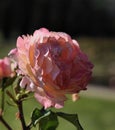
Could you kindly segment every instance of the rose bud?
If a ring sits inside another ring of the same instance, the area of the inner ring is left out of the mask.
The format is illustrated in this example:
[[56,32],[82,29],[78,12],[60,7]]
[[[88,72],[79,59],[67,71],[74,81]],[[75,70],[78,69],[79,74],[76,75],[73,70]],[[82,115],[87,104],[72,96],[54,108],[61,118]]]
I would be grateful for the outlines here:
[[7,57],[6,57],[2,59],[0,59],[0,79],[7,77],[12,77],[13,76],[13,72],[11,64],[11,60]]

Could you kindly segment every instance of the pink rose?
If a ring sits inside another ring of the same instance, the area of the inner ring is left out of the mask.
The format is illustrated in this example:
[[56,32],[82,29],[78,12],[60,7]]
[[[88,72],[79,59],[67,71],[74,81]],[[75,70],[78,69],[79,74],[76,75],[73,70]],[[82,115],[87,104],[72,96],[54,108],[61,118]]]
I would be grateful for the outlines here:
[[10,77],[12,74],[13,73],[11,67],[11,62],[9,58],[7,57],[3,58],[5,59],[0,59],[0,79],[4,78],[5,77]]
[[50,32],[46,29],[45,28],[41,28],[41,29],[35,31],[33,35],[28,36],[30,35],[19,37],[18,36],[17,43],[17,50],[15,54],[17,58],[18,65],[21,72],[24,76],[24,77],[21,82],[21,86],[25,86],[26,85],[28,90],[33,91],[34,91],[36,99],[46,108],[50,107],[52,106],[56,108],[62,108],[66,99],[66,94],[72,94],[77,93],[81,90],[85,90],[88,83],[91,77],[92,71],[93,66],[88,59],[88,58],[80,49],[79,45],[76,40],[72,40],[70,36],[68,34],[61,32]]

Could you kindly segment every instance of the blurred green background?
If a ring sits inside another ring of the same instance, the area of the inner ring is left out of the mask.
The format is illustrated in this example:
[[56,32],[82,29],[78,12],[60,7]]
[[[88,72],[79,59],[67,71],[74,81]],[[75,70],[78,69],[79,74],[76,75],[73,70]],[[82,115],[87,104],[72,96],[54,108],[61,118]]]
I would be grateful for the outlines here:
[[[0,3],[0,57],[1,58],[5,57],[9,51],[16,46],[16,40],[19,35],[26,34],[31,34],[37,29],[41,27],[45,27],[51,30],[58,31],[62,31],[66,32],[72,36],[72,38],[76,39],[80,45],[82,51],[84,51],[95,66],[93,70],[93,77],[88,86],[88,90],[80,93],[80,98],[76,103],[72,102],[70,96],[66,103],[64,108],[56,111],[63,111],[69,113],[78,113],[79,118],[84,130],[115,130],[115,1],[113,0],[51,0],[29,0],[31,1],[23,0],[1,0]],[[17,120],[15,114],[18,110],[14,107],[11,107],[6,103],[5,111],[4,115],[5,119],[9,121],[10,125],[16,130],[21,130],[19,120]],[[34,100],[36,99],[32,99],[24,103],[26,121],[29,122],[30,115],[32,110],[36,107],[42,107]],[[61,122],[57,130],[64,130],[68,129],[75,130],[74,126],[63,120],[64,119],[59,118],[60,122]],[[0,122],[0,130],[6,130],[6,129]],[[6,98],[9,102],[10,99],[7,96]]]
[[[84,130],[114,130],[115,128],[115,87],[115,80],[111,81],[112,77],[114,79],[115,70],[114,72],[115,65],[114,67],[115,61],[115,56],[114,52],[115,48],[115,43],[114,45],[115,39],[113,38],[97,38],[85,37],[81,37],[77,39],[80,45],[82,50],[89,56],[89,58],[95,66],[93,70],[93,77],[90,83],[92,85],[88,86],[88,91],[81,92],[80,97],[81,97],[77,102],[73,103],[69,97],[69,99],[64,107],[65,108],[57,111],[63,111],[69,113],[78,113],[79,118]],[[9,106],[6,102],[5,113],[5,119],[9,121],[10,125],[16,130],[21,130],[19,120],[17,120],[15,114],[18,110],[14,107]],[[1,58],[7,55],[11,48],[14,48],[15,46],[16,39],[13,39],[9,41],[7,41],[1,38],[0,45],[1,50],[0,52],[0,56]],[[27,122],[29,122],[31,111],[36,107],[42,108],[38,105],[38,104],[33,98],[32,100],[25,102],[25,114]],[[64,130],[68,129],[75,130],[74,126],[60,118],[59,117],[60,124],[58,129],[56,130]],[[0,122],[0,129],[2,130],[6,130],[6,129]],[[96,88],[94,89],[92,91],[92,88]]]
[[[72,114],[76,114],[77,113],[81,124],[84,129],[85,130],[114,130],[115,128],[115,99],[114,94],[112,91],[108,90],[100,90],[102,91],[96,89],[96,90],[91,88],[93,87],[91,85],[89,89],[87,92],[81,92],[80,97],[80,98],[77,102],[73,102],[71,101],[71,97],[68,97],[68,101],[65,104],[64,108],[59,110],[53,109],[53,111],[59,111]],[[18,111],[16,107],[12,106],[9,106],[6,102],[5,106],[5,110],[4,117],[9,123],[11,127],[12,126],[14,130],[21,130],[20,123],[19,119],[16,118],[16,114]],[[41,106],[37,103],[35,99],[31,99],[29,100],[24,102],[24,112],[26,120],[26,122],[29,122],[30,120],[31,113],[36,107],[41,108]],[[69,123],[65,120],[61,118],[59,118],[59,126],[57,130],[65,130],[67,129],[76,130],[76,129],[73,125]],[[6,129],[1,123],[0,125],[0,129],[2,130],[6,130]],[[10,99],[7,96],[7,102],[9,102],[11,103]],[[104,98],[101,94],[105,94],[105,96]],[[31,129],[34,130],[36,130],[36,128]],[[109,94],[108,97],[106,94]],[[97,95],[100,94],[100,96]],[[86,93],[88,94],[85,94]]]

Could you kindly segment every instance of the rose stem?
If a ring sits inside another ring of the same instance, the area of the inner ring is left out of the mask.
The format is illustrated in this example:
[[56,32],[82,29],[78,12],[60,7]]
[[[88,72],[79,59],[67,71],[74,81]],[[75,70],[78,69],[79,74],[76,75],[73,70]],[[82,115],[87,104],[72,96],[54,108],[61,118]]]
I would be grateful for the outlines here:
[[7,122],[3,119],[2,115],[0,115],[0,120],[8,130],[12,130],[12,129]]
[[22,130],[29,130],[29,129],[26,125],[24,117],[23,109],[23,105],[21,100],[20,99],[17,103],[18,108],[19,112],[19,117],[21,122],[22,128]]

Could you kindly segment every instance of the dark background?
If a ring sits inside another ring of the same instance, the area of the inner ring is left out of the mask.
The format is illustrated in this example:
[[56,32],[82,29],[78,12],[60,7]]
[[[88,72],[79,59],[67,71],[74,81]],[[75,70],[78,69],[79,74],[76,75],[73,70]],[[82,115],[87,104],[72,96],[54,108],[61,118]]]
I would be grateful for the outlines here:
[[115,88],[115,0],[0,0],[0,53],[0,57],[6,56],[10,49],[14,48],[16,44],[16,40],[18,36],[25,34],[33,34],[34,31],[42,27],[47,28],[52,31],[58,31],[65,32],[69,34],[78,41],[82,50],[87,54],[90,60],[95,66],[93,70],[93,77],[91,83],[96,84],[103,85],[110,88]]
[[49,30],[62,31],[66,32],[73,36],[101,36],[105,37],[106,36],[108,37],[115,36],[115,0],[0,0],[0,29],[3,33],[5,38],[7,38],[11,37],[11,33],[14,32],[18,35],[30,33],[34,32],[33,31],[42,27],[45,27],[49,29]]

